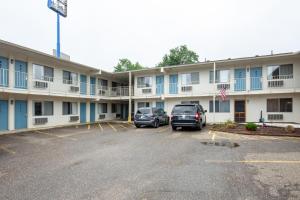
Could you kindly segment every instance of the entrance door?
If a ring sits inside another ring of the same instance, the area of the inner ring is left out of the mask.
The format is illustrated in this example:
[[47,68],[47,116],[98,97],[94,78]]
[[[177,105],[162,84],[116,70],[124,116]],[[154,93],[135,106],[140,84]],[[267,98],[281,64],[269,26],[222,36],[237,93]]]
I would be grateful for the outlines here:
[[18,88],[27,89],[27,63],[25,62],[16,60],[15,63],[15,87]]
[[158,76],[156,76],[156,94],[159,95],[163,94],[164,92],[164,76],[162,75]]
[[235,118],[235,122],[240,123],[242,123],[246,121],[246,115],[245,100],[235,100],[234,106],[235,110],[234,116]]
[[178,75],[176,74],[172,74],[174,75],[170,75],[169,78],[169,85],[170,83],[169,88],[169,93],[172,94],[177,94],[178,92],[178,86],[177,88],[178,82]]
[[4,100],[0,100],[0,120],[1,118],[0,123],[0,131],[8,130],[8,101]]
[[90,122],[95,122],[95,103],[90,103]]
[[86,103],[80,103],[80,123],[86,123]]
[[27,128],[27,101],[20,100],[16,100],[15,103],[15,129],[23,129]]

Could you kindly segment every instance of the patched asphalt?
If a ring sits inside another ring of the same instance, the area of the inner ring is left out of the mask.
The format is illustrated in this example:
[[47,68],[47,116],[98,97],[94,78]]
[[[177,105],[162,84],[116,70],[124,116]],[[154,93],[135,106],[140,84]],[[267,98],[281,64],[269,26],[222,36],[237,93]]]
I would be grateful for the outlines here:
[[0,199],[26,199],[30,200],[37,199],[41,200],[46,199],[231,199],[300,199],[300,138],[291,138],[247,136],[213,132],[209,132],[207,128],[201,131],[185,130],[172,131],[170,126],[164,126],[157,129],[149,128],[143,128],[137,129],[130,124],[101,123],[89,127],[85,126],[52,129],[0,136]]

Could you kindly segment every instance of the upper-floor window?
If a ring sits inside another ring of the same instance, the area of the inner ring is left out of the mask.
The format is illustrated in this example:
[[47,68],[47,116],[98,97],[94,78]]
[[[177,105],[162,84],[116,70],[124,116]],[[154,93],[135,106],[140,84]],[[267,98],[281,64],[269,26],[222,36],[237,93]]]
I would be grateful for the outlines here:
[[268,78],[269,80],[276,79],[292,79],[293,77],[293,64],[285,64],[283,65],[272,65],[268,66]]
[[33,108],[34,110],[33,109],[34,116],[49,116],[53,115],[53,101],[36,101],[34,102],[33,103]]
[[[216,70],[215,77],[215,82],[218,83],[227,83],[229,82],[230,74],[230,70]],[[210,83],[213,83],[213,71],[210,71],[209,78]]]
[[277,99],[267,99],[267,112],[292,112],[293,110],[293,99],[291,98],[279,98]]
[[63,83],[66,84],[72,84],[77,85],[78,83],[78,74],[76,73],[71,72],[67,71],[63,71]]
[[148,102],[138,102],[137,105],[138,108],[150,107],[150,103]]
[[33,65],[33,76],[35,80],[40,80],[53,82],[54,75],[54,71],[53,68],[45,66],[34,64]]
[[98,81],[98,85],[99,89],[107,90],[108,88],[108,80],[102,79],[99,78]]
[[182,85],[186,85],[199,84],[199,72],[193,72],[191,73],[181,74],[181,83]]
[[63,102],[63,115],[77,115],[78,111],[78,106],[77,102]]
[[148,76],[146,77],[138,77],[137,80],[137,87],[140,88],[151,87],[152,85],[152,77]]

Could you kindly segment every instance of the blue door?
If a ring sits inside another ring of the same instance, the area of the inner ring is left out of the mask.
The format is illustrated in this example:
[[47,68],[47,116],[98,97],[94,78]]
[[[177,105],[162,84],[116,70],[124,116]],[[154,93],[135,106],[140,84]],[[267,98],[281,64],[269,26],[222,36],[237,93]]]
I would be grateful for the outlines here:
[[172,94],[177,94],[178,92],[178,75],[176,74],[172,74],[174,75],[170,75],[169,78],[169,84],[170,82],[169,89],[169,93]]
[[27,63],[25,62],[16,60],[15,63],[15,87],[18,88],[27,89]]
[[245,91],[246,89],[246,69],[244,68],[240,68],[242,69],[236,69],[234,70],[235,82],[234,87],[236,92],[237,91]]
[[250,87],[251,85],[250,89],[253,90],[261,90],[262,88],[262,79],[261,81],[262,75],[262,67],[254,67],[256,68],[251,68],[250,71]]
[[27,101],[20,100],[16,100],[15,103],[15,129],[23,129],[27,128]]
[[0,131],[7,130],[8,130],[8,101],[4,100],[0,100]]
[[163,94],[164,92],[164,76],[162,75],[158,76],[156,76],[156,94],[159,95]]
[[90,103],[90,122],[95,122],[95,103]]
[[87,88],[87,84],[85,83],[87,83],[87,79],[85,75],[80,75],[80,94],[86,95],[85,94],[87,93],[87,89],[85,88]]
[[80,103],[80,123],[86,123],[86,103]]
[[0,57],[0,86],[2,86],[7,87],[8,85],[8,59],[3,57]]
[[90,77],[90,95],[95,95],[96,89],[96,78],[94,77]]
[[156,102],[156,108],[160,108],[164,109],[164,102],[162,101],[160,102]]

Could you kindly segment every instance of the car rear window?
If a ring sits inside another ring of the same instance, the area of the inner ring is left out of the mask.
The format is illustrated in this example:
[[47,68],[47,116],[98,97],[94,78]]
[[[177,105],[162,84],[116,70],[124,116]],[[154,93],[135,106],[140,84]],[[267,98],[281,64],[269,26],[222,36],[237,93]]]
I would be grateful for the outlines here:
[[196,111],[197,110],[195,106],[189,105],[183,105],[181,106],[175,106],[172,112],[174,114],[194,114]]
[[140,108],[142,109],[138,109],[137,114],[150,114],[151,112],[151,108]]

